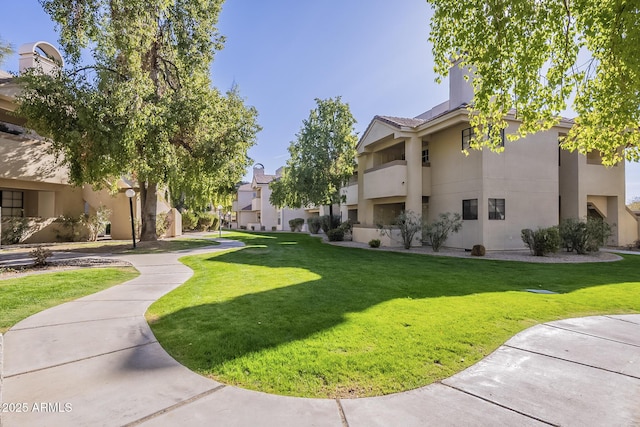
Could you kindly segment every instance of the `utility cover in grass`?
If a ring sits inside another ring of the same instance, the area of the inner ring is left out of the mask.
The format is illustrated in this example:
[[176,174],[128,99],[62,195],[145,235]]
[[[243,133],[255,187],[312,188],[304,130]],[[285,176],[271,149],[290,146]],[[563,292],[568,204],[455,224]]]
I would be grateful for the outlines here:
[[557,294],[557,292],[549,291],[550,290],[536,289],[526,289],[527,292],[542,294]]

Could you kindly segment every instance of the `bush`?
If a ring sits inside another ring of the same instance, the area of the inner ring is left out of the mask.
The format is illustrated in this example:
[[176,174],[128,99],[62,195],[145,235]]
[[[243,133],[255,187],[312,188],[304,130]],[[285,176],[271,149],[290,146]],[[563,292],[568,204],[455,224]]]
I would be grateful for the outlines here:
[[87,228],[89,233],[88,238],[91,241],[96,241],[99,234],[101,233],[108,234],[106,231],[109,223],[109,218],[111,214],[111,210],[103,206],[98,208],[95,215],[85,215],[81,217],[81,221]]
[[1,228],[2,226],[2,239],[1,244],[5,245],[10,244],[15,244],[19,243],[26,238],[30,231],[29,219],[21,217],[8,217],[8,219],[2,221]]
[[605,245],[612,232],[610,225],[602,220],[594,218],[587,218],[586,222],[578,220],[574,218],[569,218],[564,220],[560,223],[559,230],[562,244],[568,252],[576,251],[579,254],[585,254],[588,252],[597,252],[601,246]]
[[156,215],[156,230],[158,237],[164,236],[166,233],[170,225],[170,219],[168,213],[160,213]]
[[457,213],[452,214],[448,212],[446,213],[441,213],[438,220],[426,225],[425,233],[432,247],[434,252],[438,252],[442,246],[446,241],[451,233],[457,233],[462,227],[463,223],[461,215]]
[[371,239],[368,243],[371,248],[379,248],[381,244],[381,243],[380,239]]
[[422,222],[420,217],[411,211],[403,211],[403,212],[395,218],[390,226],[379,225],[378,228],[383,235],[387,235],[389,238],[393,238],[393,230],[398,229],[400,233],[402,242],[405,249],[410,249],[412,243],[416,234],[422,229]]
[[29,252],[29,256],[34,260],[34,266],[43,266],[47,265],[47,258],[52,257],[52,252],[48,249],[41,247],[39,247]]
[[86,224],[89,220],[85,214],[82,214],[78,217],[67,215],[63,215],[57,218],[55,221],[58,225],[56,229],[56,237],[58,240],[70,242],[75,242],[84,240],[88,231]]
[[184,211],[182,214],[182,231],[191,231],[195,230],[198,226],[198,217],[193,213],[189,211]]
[[336,229],[332,229],[327,232],[327,236],[329,241],[343,241],[344,239],[344,232],[343,230],[339,228],[334,228]]
[[318,234],[321,228],[322,219],[318,216],[318,217],[314,216],[315,217],[309,217],[307,220],[308,227],[311,234]]
[[211,229],[215,230],[217,223],[217,219],[214,215],[206,213],[202,213],[198,218],[197,222],[197,226],[200,231],[207,231]]
[[562,241],[561,240],[558,227],[550,227],[548,228],[538,228],[538,230],[534,231],[530,229],[522,229],[521,234],[522,240],[534,256],[543,256],[549,253],[557,252],[558,249]]
[[302,218],[296,218],[289,220],[289,224],[291,232],[300,232],[304,223],[304,219]]
[[324,215],[320,217],[321,225],[322,230],[326,233],[331,230],[333,229],[337,229],[340,225],[340,216],[338,215],[333,215],[332,217],[329,215]]
[[474,245],[472,248],[471,255],[474,256],[485,256],[486,252],[486,248],[482,245]]

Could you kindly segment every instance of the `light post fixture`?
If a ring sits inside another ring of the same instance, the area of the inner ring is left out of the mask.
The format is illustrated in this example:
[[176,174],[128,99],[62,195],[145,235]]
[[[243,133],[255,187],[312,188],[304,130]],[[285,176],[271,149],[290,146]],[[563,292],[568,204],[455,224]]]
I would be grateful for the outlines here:
[[228,229],[232,229],[231,218],[231,213],[232,212],[228,211],[225,216],[227,219],[227,225]]
[[136,192],[132,189],[130,188],[125,191],[126,196],[129,200],[130,209],[131,223],[132,235],[133,249],[137,248],[136,247],[135,227],[134,223],[133,204],[133,197],[134,199]]
[[222,220],[222,211],[223,207],[222,205],[218,205],[219,226],[219,237],[221,238]]

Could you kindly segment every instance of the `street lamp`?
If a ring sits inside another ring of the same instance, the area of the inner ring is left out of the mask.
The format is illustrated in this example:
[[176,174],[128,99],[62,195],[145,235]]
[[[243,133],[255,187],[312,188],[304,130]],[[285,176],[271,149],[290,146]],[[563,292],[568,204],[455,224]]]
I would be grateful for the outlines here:
[[137,248],[136,247],[135,228],[134,222],[133,205],[133,197],[135,197],[136,192],[132,189],[130,188],[125,191],[125,194],[128,199],[129,198],[130,211],[131,221],[132,237],[133,245],[133,249]]
[[223,207],[222,205],[218,205],[219,226],[219,236],[221,239],[222,218],[222,211]]

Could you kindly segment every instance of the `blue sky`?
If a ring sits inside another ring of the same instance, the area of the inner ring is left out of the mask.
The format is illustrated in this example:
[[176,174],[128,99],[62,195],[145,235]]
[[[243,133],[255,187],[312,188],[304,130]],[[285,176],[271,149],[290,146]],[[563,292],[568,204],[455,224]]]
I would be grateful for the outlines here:
[[[263,1],[247,0],[227,0],[221,13],[218,28],[226,38],[225,48],[217,54],[211,69],[213,84],[224,91],[236,83],[247,103],[257,108],[262,131],[258,134],[257,143],[249,153],[254,162],[262,163],[270,174],[285,163],[288,157],[287,148],[315,104],[314,99],[340,96],[348,103],[357,121],[356,129],[361,135],[375,114],[408,117],[413,117],[448,98],[448,85],[446,79],[440,86],[435,81],[431,51],[428,40],[430,9],[425,0],[367,0],[334,0],[312,1],[278,0]],[[15,48],[24,43],[43,40],[57,45],[57,35],[53,24],[42,10],[37,0],[4,0],[0,20],[0,38],[11,43]],[[640,197],[640,164],[627,165],[627,199]],[[1,68],[15,72],[19,64],[15,55],[6,60]]]

